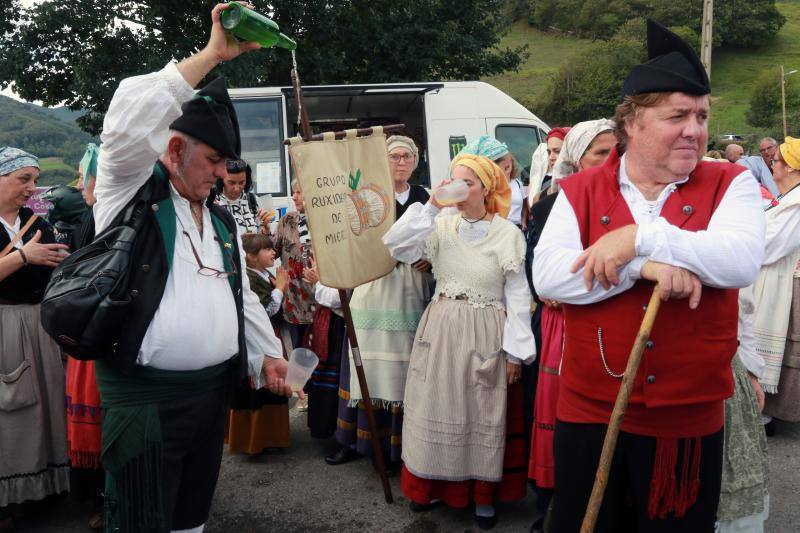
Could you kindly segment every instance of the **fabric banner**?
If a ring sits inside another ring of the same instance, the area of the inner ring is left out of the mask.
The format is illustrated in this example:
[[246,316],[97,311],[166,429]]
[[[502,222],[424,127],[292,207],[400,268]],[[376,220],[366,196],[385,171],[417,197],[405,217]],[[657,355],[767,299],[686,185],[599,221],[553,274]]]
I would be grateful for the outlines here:
[[333,132],[323,134],[323,140],[307,142],[298,137],[292,138],[289,150],[295,175],[303,195],[314,257],[319,270],[320,280],[326,286],[342,289],[349,289],[384,276],[394,268],[396,263],[381,240],[395,220],[395,202],[386,146],[382,128],[375,127],[371,136],[358,138],[355,130],[347,130],[345,139],[335,140]]

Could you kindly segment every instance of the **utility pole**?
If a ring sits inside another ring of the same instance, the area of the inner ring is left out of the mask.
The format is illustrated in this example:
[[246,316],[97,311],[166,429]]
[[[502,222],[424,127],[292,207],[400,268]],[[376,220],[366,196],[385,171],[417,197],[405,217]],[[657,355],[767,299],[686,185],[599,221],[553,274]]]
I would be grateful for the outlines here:
[[712,44],[713,10],[713,0],[703,0],[703,16],[701,42],[701,49],[700,58],[703,65],[710,80],[711,77],[711,66]]
[[793,70],[787,73],[785,70],[783,65],[781,65],[781,93],[782,111],[783,127],[784,139],[788,135],[787,122],[786,112],[785,83],[785,78],[789,75],[795,74],[799,70]]

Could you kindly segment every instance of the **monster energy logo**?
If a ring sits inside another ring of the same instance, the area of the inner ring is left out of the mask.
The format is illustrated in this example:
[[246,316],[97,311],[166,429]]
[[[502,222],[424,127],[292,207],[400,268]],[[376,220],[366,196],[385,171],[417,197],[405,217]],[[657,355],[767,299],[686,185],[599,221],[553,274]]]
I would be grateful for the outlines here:
[[458,154],[466,145],[467,141],[465,136],[450,136],[449,139],[450,156],[450,160],[453,160]]

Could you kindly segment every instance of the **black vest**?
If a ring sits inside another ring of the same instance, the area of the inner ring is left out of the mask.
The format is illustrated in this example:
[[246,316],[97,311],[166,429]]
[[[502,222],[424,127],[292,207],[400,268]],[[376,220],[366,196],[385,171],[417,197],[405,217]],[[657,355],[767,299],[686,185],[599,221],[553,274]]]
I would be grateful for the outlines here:
[[424,204],[427,203],[430,197],[426,190],[422,186],[414,185],[410,185],[409,197],[406,203],[403,205],[396,201],[396,220],[400,218],[404,214],[408,207],[414,203],[420,203]]
[[[42,301],[45,289],[51,275],[53,268],[47,266],[27,264],[1,281],[0,282],[0,299],[17,304],[36,304]],[[26,243],[33,238],[37,230],[41,230],[40,244],[55,244],[55,238],[50,224],[40,217],[32,225],[22,237],[22,242]],[[19,210],[20,224],[21,229],[34,214],[31,209],[24,207]],[[0,226],[0,250],[4,249],[9,243],[11,239],[5,229]]]
[[[129,204],[139,202],[143,208],[142,220],[136,222],[137,232],[129,273],[129,289],[131,301],[126,322],[119,332],[118,339],[113,345],[112,353],[104,360],[121,372],[129,374],[135,369],[137,357],[146,332],[161,302],[170,270],[170,263],[174,254],[175,230],[175,218],[174,207],[171,201],[168,173],[162,163],[158,162],[151,178],[141,187]],[[236,358],[236,366],[233,376],[237,381],[245,377],[247,369],[247,355],[244,332],[244,317],[242,287],[242,277],[240,255],[237,239],[237,226],[231,215],[223,208],[213,205],[208,208],[216,218],[224,224],[228,239],[222,241],[232,243],[232,255],[238,274],[232,277],[231,287],[237,311],[239,351]],[[111,225],[119,224],[125,210],[124,208]],[[198,334],[202,334],[202,324],[196,324]],[[164,235],[165,228],[171,228],[171,235]],[[207,320],[215,320],[213,313]]]

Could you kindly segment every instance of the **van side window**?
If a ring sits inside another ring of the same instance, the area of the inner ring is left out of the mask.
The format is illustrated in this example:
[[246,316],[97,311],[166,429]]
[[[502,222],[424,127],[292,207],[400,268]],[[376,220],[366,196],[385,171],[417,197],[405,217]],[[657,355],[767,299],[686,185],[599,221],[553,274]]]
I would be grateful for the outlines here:
[[548,132],[540,128],[537,128],[538,131],[539,143],[543,143],[547,141],[546,140]]
[[283,143],[284,127],[282,116],[282,99],[278,98],[233,99],[233,101],[239,123],[242,146],[241,157],[251,164],[254,192],[259,195],[268,193],[274,196],[287,196],[287,176]]
[[495,129],[495,137],[508,145],[510,151],[516,159],[520,167],[520,173],[519,177],[523,184],[527,185],[529,181],[530,169],[532,155],[534,151],[539,143],[539,138],[537,134],[537,128],[534,126],[512,125],[498,125]]

